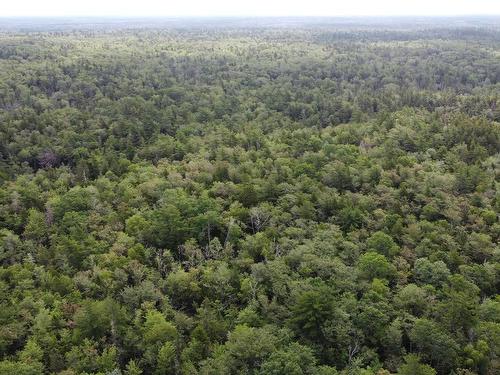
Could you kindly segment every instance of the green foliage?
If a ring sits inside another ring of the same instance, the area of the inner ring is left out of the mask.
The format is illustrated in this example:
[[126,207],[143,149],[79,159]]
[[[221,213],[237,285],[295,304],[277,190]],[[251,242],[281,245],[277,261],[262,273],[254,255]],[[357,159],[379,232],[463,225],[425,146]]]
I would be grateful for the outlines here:
[[404,357],[404,361],[405,359],[405,364],[401,366],[398,370],[398,375],[435,375],[436,371],[431,367],[425,364],[420,363],[418,355],[410,354]]
[[456,366],[458,359],[459,346],[453,338],[448,334],[435,322],[425,319],[418,319],[410,332],[410,338],[416,347],[430,362],[439,371],[447,371]]
[[314,374],[318,373],[315,365],[316,360],[311,349],[296,343],[294,343],[285,349],[273,352],[267,360],[262,365],[259,374],[266,375],[284,375],[288,374],[291,375]]
[[9,361],[5,360],[0,362],[0,374],[5,375],[15,374],[24,375],[38,375],[41,373],[41,369],[39,367],[23,363]]
[[202,367],[200,374],[222,374],[249,373],[275,350],[278,338],[264,328],[253,328],[245,326],[238,326],[230,334],[226,343],[222,346],[215,350],[213,358],[209,359]]
[[162,375],[175,374],[175,357],[176,351],[174,345],[170,342],[166,342],[160,349],[158,353],[157,366],[156,364],[155,374]]
[[500,80],[500,30],[496,19],[479,17],[465,20],[380,21],[296,20],[275,20],[272,28],[264,20],[156,20],[98,24],[21,24],[19,20],[3,20],[0,29],[0,374],[220,374],[403,375],[500,374],[499,220]]
[[385,256],[386,257],[390,258],[394,256],[399,252],[399,248],[394,241],[390,236],[380,231],[375,233],[369,237],[366,243],[367,247],[370,251],[375,251]]
[[170,340],[175,340],[177,336],[177,332],[175,327],[171,323],[167,322],[164,316],[160,312],[156,311],[149,311],[146,316],[146,319],[144,325],[144,329],[143,338],[146,345],[152,345]]
[[375,278],[388,279],[392,278],[395,273],[395,268],[387,259],[384,255],[371,251],[364,254],[359,258],[359,262],[358,267],[362,275],[368,279],[371,280]]
[[332,294],[327,287],[317,289],[303,292],[298,296],[296,301],[292,308],[293,317],[290,321],[291,325],[294,327],[298,334],[313,340],[324,341],[322,326],[335,315],[335,305]]

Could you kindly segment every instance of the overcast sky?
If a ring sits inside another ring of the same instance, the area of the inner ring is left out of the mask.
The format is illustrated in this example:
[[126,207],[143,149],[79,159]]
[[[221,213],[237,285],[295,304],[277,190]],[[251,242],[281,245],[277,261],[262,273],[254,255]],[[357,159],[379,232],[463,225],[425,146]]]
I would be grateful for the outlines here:
[[333,16],[426,15],[500,15],[500,0],[248,0],[244,1],[238,0],[1,0],[0,11],[0,16],[157,16]]

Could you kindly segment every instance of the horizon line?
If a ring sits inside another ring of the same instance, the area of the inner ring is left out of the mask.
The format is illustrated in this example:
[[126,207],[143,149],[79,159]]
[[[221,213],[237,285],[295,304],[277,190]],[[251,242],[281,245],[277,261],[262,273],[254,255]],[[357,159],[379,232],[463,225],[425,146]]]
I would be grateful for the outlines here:
[[130,15],[122,14],[106,15],[78,14],[56,15],[0,15],[0,19],[17,18],[103,18],[126,18],[131,19],[150,18],[155,19],[178,18],[401,18],[419,17],[428,18],[442,17],[446,18],[467,17],[500,17],[500,13],[491,14],[477,13],[458,13],[456,14],[362,14],[340,15],[273,15],[247,14],[195,15],[190,14],[152,15]]

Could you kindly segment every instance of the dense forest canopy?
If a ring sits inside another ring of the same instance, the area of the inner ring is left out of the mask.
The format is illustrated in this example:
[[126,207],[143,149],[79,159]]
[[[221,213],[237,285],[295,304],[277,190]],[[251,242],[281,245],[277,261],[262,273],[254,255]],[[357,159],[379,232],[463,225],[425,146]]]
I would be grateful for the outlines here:
[[500,26],[497,18],[470,19],[380,20],[291,19],[235,20],[0,20],[0,374],[120,374],[389,375],[483,375],[500,373],[500,190]]

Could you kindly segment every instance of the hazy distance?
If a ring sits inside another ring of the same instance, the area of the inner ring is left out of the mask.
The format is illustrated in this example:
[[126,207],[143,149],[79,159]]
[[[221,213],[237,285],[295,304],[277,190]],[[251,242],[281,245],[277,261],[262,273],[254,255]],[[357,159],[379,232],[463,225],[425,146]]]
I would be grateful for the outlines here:
[[481,15],[500,15],[500,0],[400,0],[307,0],[259,0],[245,1],[223,0],[185,0],[181,1],[141,0],[92,0],[78,1],[56,0],[18,0],[5,2],[0,9],[0,17],[17,17],[86,16],[160,17],[169,16],[189,16],[196,17],[205,16],[209,17],[218,16],[335,16],[341,17],[348,16],[434,16]]

